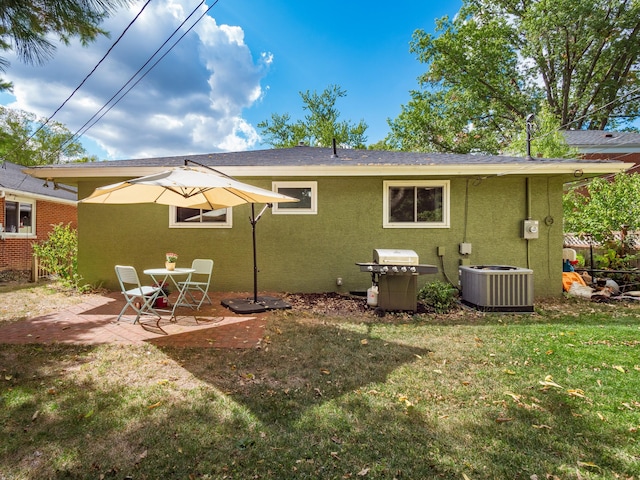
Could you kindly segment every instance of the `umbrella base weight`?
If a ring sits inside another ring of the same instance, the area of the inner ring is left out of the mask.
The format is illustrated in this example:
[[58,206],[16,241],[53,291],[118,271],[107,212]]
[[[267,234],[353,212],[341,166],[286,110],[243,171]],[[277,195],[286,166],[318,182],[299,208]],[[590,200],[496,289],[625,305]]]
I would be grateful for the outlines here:
[[278,309],[291,309],[291,305],[280,298],[267,296],[257,297],[257,302],[252,298],[224,299],[220,302],[224,307],[228,308],[235,313],[246,314],[258,313]]

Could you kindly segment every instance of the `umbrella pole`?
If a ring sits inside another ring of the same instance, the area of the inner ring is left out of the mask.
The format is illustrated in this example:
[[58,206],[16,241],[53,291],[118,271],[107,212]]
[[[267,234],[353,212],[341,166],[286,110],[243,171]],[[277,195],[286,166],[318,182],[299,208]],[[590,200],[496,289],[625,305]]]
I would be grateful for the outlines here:
[[257,259],[256,236],[256,224],[268,208],[272,207],[272,204],[266,204],[257,216],[255,214],[255,208],[253,203],[251,203],[251,213],[250,222],[252,226],[253,255],[254,271],[254,290],[253,299],[248,298],[242,299],[224,299],[220,302],[226,307],[237,313],[257,313],[275,309],[290,309],[291,305],[284,301],[275,297],[269,297],[265,296],[258,298],[258,285],[257,278],[258,274]]
[[257,276],[258,276],[257,258],[256,247],[256,225],[257,221],[255,215],[255,208],[253,202],[251,205],[251,217],[250,221],[252,226],[253,254],[254,276],[254,295],[253,299],[254,303],[258,302],[257,294],[258,288]]

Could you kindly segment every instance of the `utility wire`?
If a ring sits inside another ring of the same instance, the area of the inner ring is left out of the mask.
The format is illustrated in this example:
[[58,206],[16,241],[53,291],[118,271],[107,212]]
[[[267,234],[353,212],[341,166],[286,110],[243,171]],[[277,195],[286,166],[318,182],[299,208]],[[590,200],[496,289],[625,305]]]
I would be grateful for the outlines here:
[[[197,24],[220,0],[216,0],[170,47],[134,82],[134,80],[179,31],[192,16],[196,13],[198,9],[205,1],[202,0],[189,15],[138,70],[93,116],[78,129],[68,141],[72,141],[80,137],[96,124],[100,120],[114,107],[171,51]],[[124,93],[110,105],[109,104],[124,91]],[[131,86],[125,91],[125,89],[129,84]]]
[[[147,0],[147,1],[135,17],[131,20],[127,26],[99,61],[67,98],[63,102],[42,124],[17,147],[8,154],[10,154],[17,150],[22,148],[40,131],[51,121],[54,117],[70,100],[94,73],[124,36],[127,32],[137,20],[152,0]],[[72,136],[71,139],[62,143],[55,153],[60,153],[63,149],[73,138]],[[2,159],[3,163],[6,157],[6,154]]]

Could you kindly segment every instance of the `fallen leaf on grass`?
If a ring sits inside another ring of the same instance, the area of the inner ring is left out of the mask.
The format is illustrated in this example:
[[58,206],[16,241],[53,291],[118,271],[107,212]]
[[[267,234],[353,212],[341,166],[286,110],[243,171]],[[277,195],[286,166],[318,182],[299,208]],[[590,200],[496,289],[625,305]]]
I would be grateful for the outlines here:
[[360,342],[361,345],[366,345],[368,344],[368,340],[366,339],[362,339]]
[[605,421],[606,420],[604,416],[605,415],[603,415],[599,412],[597,412],[597,415],[601,421]]
[[553,377],[551,375],[547,375],[543,381],[539,381],[539,384],[544,386],[545,387],[553,387],[562,389],[563,387],[559,385],[553,381]]
[[504,373],[506,373],[510,375],[516,375],[516,372],[512,370],[508,369],[506,369],[505,368]]
[[551,427],[547,425],[543,424],[538,425],[535,424],[531,427],[538,429],[544,429],[551,430]]
[[151,405],[147,406],[148,409],[154,409],[160,406],[161,404],[160,400],[159,402],[156,403]]
[[504,423],[513,421],[513,418],[499,417],[495,419],[496,423]]
[[584,462],[578,461],[577,463],[579,467],[594,468],[599,470],[600,468],[599,466],[592,462]]
[[620,371],[622,373],[626,373],[626,371],[623,366],[618,365],[614,365],[613,368],[616,370]]
[[370,468],[364,468],[356,475],[361,476],[366,476],[370,470]]
[[567,392],[569,396],[573,396],[581,398],[588,398],[584,395],[584,391],[580,389],[567,389]]
[[327,369],[320,369],[320,372],[325,375],[329,375],[330,373],[331,372]]

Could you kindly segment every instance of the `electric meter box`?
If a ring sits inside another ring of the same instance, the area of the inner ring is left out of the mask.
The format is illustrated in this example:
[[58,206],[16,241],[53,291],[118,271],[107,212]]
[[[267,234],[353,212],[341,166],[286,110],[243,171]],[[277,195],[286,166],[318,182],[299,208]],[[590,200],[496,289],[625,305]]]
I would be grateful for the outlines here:
[[536,220],[523,220],[523,229],[522,238],[527,239],[539,239],[539,222]]

